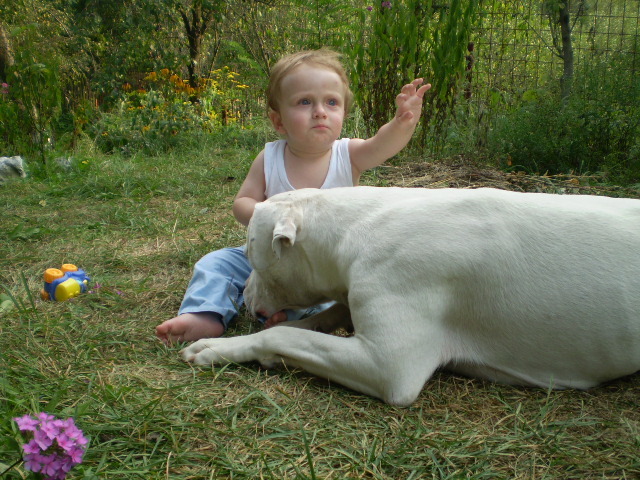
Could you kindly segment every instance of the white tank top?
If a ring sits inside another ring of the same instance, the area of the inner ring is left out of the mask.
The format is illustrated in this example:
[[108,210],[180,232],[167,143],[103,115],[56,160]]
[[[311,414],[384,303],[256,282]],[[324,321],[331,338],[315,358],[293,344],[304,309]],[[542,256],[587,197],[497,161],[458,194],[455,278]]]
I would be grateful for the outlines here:
[[[283,139],[272,142],[266,143],[264,154],[264,170],[266,185],[265,196],[268,198],[279,193],[295,190],[289,181],[286,173],[284,161],[284,153],[286,144],[286,140]],[[353,186],[352,169],[348,149],[349,141],[348,137],[334,141],[332,148],[329,169],[324,182],[320,188],[323,189]]]

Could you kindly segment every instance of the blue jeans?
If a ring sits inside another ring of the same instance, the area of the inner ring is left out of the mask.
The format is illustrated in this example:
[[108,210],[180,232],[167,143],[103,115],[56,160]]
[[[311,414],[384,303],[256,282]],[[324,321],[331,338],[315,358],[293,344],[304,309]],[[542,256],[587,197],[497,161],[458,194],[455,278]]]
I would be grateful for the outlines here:
[[[217,250],[206,255],[195,264],[193,275],[186,292],[178,314],[189,313],[216,313],[220,316],[225,329],[237,315],[240,308],[244,303],[243,291],[247,280],[252,270],[245,253],[245,246]],[[330,307],[334,302],[330,302],[303,310],[286,310],[288,320],[297,320],[305,316],[309,316]],[[266,319],[260,319],[263,323]]]

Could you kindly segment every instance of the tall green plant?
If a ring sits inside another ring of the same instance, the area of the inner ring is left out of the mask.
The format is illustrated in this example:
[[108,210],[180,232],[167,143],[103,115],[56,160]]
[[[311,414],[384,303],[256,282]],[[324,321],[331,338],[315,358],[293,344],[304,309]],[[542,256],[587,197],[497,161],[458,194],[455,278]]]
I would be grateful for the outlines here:
[[458,97],[461,81],[464,77],[469,42],[478,10],[478,2],[464,2],[460,0],[452,0],[448,8],[440,10],[437,24],[433,31],[430,60],[431,72],[431,81],[434,86],[432,102],[426,107],[422,122],[423,127],[421,137],[423,145],[431,125],[434,134],[433,141],[436,148],[441,148],[444,138],[443,133],[446,127],[447,121],[451,116]]
[[445,122],[454,105],[465,66],[465,57],[473,23],[477,13],[477,2],[465,2],[453,0],[447,5],[435,4],[430,0],[407,0],[394,2],[384,1],[360,11],[360,33],[352,50],[354,69],[352,76],[353,82],[357,85],[356,100],[367,122],[367,130],[370,135],[387,121],[393,112],[394,101],[402,86],[416,77],[423,76],[434,85],[426,102],[423,123],[422,145],[425,145],[427,132],[434,132],[436,139],[445,127]]
[[45,151],[53,136],[53,125],[62,112],[62,95],[59,77],[59,66],[54,55],[47,55],[41,50],[36,24],[16,29],[16,36],[20,41],[20,48],[16,50],[14,63],[8,68],[7,85],[0,107],[4,117],[0,124],[2,128],[2,136],[10,147],[20,154],[35,152],[44,164],[46,160]]
[[59,82],[57,66],[36,61],[32,63],[28,61],[25,65],[15,64],[20,67],[15,69],[12,90],[17,102],[23,107],[27,122],[30,128],[32,144],[35,148],[43,164],[46,163],[45,149],[52,142],[53,130],[52,125],[60,115],[62,110],[62,96]]
[[416,76],[426,74],[429,45],[427,41],[433,17],[432,1],[407,0],[402,2],[379,2],[376,6],[359,9],[360,30],[351,53],[354,67],[352,74],[353,83],[359,87],[355,89],[356,101],[363,113],[368,134],[372,134],[389,119],[395,99],[402,86]]

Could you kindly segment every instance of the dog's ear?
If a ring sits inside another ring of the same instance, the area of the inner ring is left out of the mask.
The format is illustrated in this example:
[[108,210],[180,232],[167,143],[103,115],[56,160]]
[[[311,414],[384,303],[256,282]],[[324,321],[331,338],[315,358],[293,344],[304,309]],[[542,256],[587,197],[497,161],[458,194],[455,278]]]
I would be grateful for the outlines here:
[[297,228],[294,217],[290,212],[285,216],[281,217],[276,224],[273,231],[272,245],[272,249],[278,260],[281,258],[282,247],[290,247],[294,245],[296,236]]
[[247,256],[255,270],[265,270],[277,262],[282,254],[282,247],[290,247],[295,243],[297,231],[300,224],[301,212],[293,206],[280,203],[265,202],[256,205],[248,230]]

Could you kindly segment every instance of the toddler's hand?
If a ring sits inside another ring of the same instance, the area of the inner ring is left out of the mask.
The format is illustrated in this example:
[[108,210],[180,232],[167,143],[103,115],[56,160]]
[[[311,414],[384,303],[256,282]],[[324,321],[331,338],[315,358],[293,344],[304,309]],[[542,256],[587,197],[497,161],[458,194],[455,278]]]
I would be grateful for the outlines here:
[[396,98],[397,111],[395,117],[402,122],[408,122],[412,125],[416,124],[420,116],[422,105],[423,95],[431,88],[431,84],[422,85],[424,81],[421,77],[408,84],[403,87],[400,94]]

